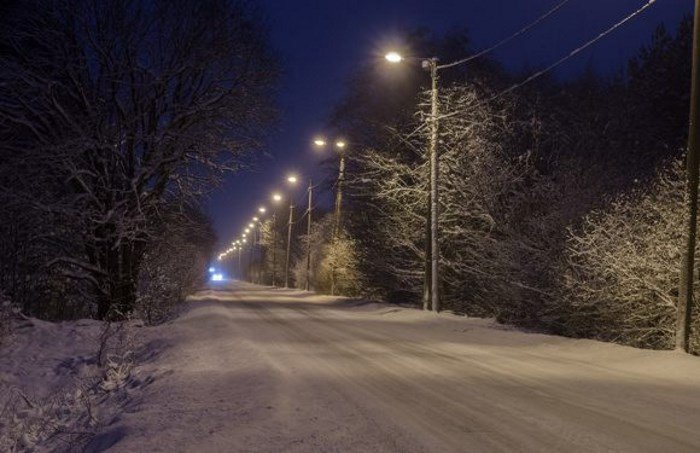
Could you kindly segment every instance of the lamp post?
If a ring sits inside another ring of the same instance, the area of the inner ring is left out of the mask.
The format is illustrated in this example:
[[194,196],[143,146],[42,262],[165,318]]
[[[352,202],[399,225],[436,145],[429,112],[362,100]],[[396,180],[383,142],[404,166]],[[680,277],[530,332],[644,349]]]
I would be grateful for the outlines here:
[[[337,241],[341,229],[342,211],[342,203],[345,168],[345,149],[347,145],[347,141],[340,139],[336,139],[334,145],[339,154],[339,164],[338,175],[336,183],[336,190],[334,216],[335,218],[333,235],[332,239],[334,243]],[[331,273],[331,295],[335,294],[336,279],[335,270],[335,264],[332,264]],[[320,148],[324,148],[327,144],[326,140],[321,137],[314,139],[314,144]]]
[[[255,232],[248,226],[243,230],[243,234],[240,236],[244,239],[251,237],[248,255],[248,263],[247,268],[250,273],[251,260],[249,259],[252,257],[253,245],[255,242]],[[253,282],[251,274],[247,276],[248,272],[246,272],[246,276],[250,278],[250,282]],[[244,271],[241,269],[241,273]]]
[[[439,258],[438,235],[439,198],[438,185],[439,159],[437,146],[438,138],[438,116],[439,112],[438,103],[438,70],[449,65],[438,65],[438,59],[434,57],[422,60],[422,67],[430,72],[431,82],[431,103],[429,148],[430,188],[428,196],[428,203],[430,207],[428,235],[426,242],[426,274],[424,286],[423,305],[425,309],[430,304],[435,312],[440,311],[439,284]],[[402,62],[404,58],[397,52],[390,52],[385,55],[386,60],[394,64]]]
[[[259,249],[260,261],[258,269],[258,284],[263,284],[264,280],[264,262],[265,256],[264,245],[262,241],[262,223],[261,219],[258,223],[258,231],[259,235],[258,240]],[[266,213],[266,209],[264,206],[260,206],[258,209],[259,216],[262,217]]]
[[[240,251],[239,252],[239,263],[241,261],[245,242],[247,241],[247,233],[244,232],[241,236],[239,247]],[[245,279],[245,274],[243,271],[242,265],[239,264],[240,268],[240,272],[242,277],[242,280]]]
[[241,259],[242,251],[242,247],[243,246],[239,245],[234,247],[239,250],[238,251],[238,272],[240,280],[244,280],[244,278],[242,266],[242,257]]
[[[341,225],[342,205],[343,189],[345,170],[345,150],[347,146],[347,141],[338,138],[334,143],[334,147],[338,150],[339,160],[338,174],[336,184],[336,191],[334,213],[335,219],[334,232],[334,236],[338,236]],[[327,142],[324,138],[318,137],[314,141],[314,145],[318,148],[326,148]]]
[[256,225],[253,221],[247,225],[251,232],[251,241],[249,247],[249,261],[248,265],[249,273],[249,280],[252,284],[254,281],[254,268],[253,266],[254,250],[256,242],[256,231],[255,227]]
[[[293,203],[293,199],[290,195],[289,216],[288,224],[287,241],[286,253],[285,272],[285,288],[289,288],[289,269],[290,259],[293,216],[294,207]],[[287,176],[287,181],[290,185],[295,186],[299,179],[294,175]]]
[[247,239],[245,233],[240,240],[240,242],[238,246],[239,254],[239,265],[242,278],[240,279],[245,280],[243,269],[241,264],[242,257]]
[[282,200],[282,196],[275,192],[272,196],[273,205],[274,205],[272,220],[273,225],[272,232],[273,233],[272,244],[273,263],[272,270],[272,286],[276,286],[276,231],[276,220],[277,222],[276,214],[277,210],[275,205]]
[[255,284],[256,280],[256,274],[254,270],[254,266],[255,254],[256,245],[258,245],[260,232],[258,217],[252,217],[251,222],[248,226],[251,229],[252,233],[250,248],[250,262],[249,266],[250,270],[250,282]]
[[698,131],[700,124],[700,0],[695,0],[693,38],[691,85],[688,147],[686,175],[687,173],[687,213],[686,246],[684,251],[679,284],[679,290],[677,306],[676,339],[676,349],[685,352],[690,352],[690,340],[692,313],[694,299],[693,295],[694,285],[694,270],[697,224],[698,183],[700,170],[700,135]]
[[307,191],[308,192],[307,225],[307,239],[306,262],[305,291],[310,291],[310,279],[311,257],[311,242],[312,208],[312,195],[313,187],[311,178],[309,178],[309,183]]

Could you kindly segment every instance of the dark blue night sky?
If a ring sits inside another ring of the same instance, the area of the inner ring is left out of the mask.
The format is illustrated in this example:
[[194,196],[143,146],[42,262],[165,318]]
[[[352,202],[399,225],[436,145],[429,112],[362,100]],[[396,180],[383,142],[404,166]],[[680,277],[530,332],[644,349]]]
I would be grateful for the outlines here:
[[[280,84],[281,117],[276,130],[269,138],[266,151],[270,156],[258,158],[256,169],[229,176],[224,185],[213,194],[208,204],[221,244],[226,243],[238,236],[243,226],[259,204],[264,203],[275,188],[281,188],[285,174],[291,170],[304,174],[321,174],[319,164],[321,157],[313,152],[309,144],[313,135],[322,131],[331,108],[344,92],[345,83],[355,67],[384,54],[382,44],[392,40],[402,30],[424,26],[440,34],[455,29],[467,29],[477,51],[513,33],[562,0],[404,0],[302,1],[260,0],[260,6],[267,19],[272,42],[282,58],[284,74]],[[572,0],[556,14],[519,39],[496,52],[495,57],[509,69],[538,68],[551,62],[600,32],[643,4],[647,0]],[[613,34],[559,68],[556,73],[560,77],[572,77],[590,65],[602,74],[611,74],[623,68],[628,58],[649,40],[654,29],[661,23],[674,30],[682,15],[692,11],[693,0],[658,0],[655,5]],[[296,197],[304,196],[300,187]]]

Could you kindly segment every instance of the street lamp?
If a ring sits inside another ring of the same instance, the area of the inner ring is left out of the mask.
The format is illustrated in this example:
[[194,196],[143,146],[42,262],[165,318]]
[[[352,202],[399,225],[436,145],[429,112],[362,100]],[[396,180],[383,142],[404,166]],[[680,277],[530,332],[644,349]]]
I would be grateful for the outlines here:
[[[251,282],[255,281],[254,280],[252,268],[255,256],[256,245],[259,250],[260,260],[257,270],[257,283],[262,284],[262,266],[263,258],[261,238],[262,232],[261,233],[262,224],[258,215],[251,218],[253,222],[248,225],[252,230],[252,241],[250,247],[251,275]],[[264,208],[261,208],[262,212],[264,212]],[[255,231],[257,226],[257,232]]]
[[[339,168],[336,187],[335,214],[334,236],[338,236],[340,230],[342,202],[342,193],[344,180],[345,166],[345,149],[347,146],[347,142],[342,139],[336,139],[334,142],[334,146],[338,151],[340,159],[339,160]],[[325,148],[327,143],[325,139],[317,138],[313,141],[317,148]]]
[[[339,154],[339,165],[338,176],[336,184],[335,213],[335,222],[333,236],[333,241],[335,242],[339,235],[341,226],[342,193],[343,189],[345,168],[345,149],[347,145],[346,141],[342,139],[336,139],[334,145]],[[331,271],[331,295],[335,295],[335,268],[333,264]],[[324,148],[326,144],[326,140],[318,138],[314,140],[314,144],[319,148]],[[307,268],[309,264],[307,255]]]
[[238,251],[238,268],[239,280],[243,280],[244,276],[242,264],[242,254],[243,248],[241,248],[243,247],[238,245],[233,248]]
[[262,214],[264,214],[266,212],[266,208],[263,206],[262,206],[258,208],[258,212]]
[[272,286],[276,286],[276,230],[276,214],[277,210],[276,205],[282,200],[282,196],[278,193],[273,193],[271,197],[273,201],[272,232],[273,232],[272,245],[273,265],[272,268]]
[[[239,259],[239,265],[241,277],[241,280],[243,280],[245,274],[241,263],[242,261],[242,257],[245,248],[242,244],[238,247],[239,251],[238,255]],[[244,231],[241,236],[243,238],[243,242],[245,242],[247,237],[251,230],[249,228],[245,228]],[[250,259],[248,263],[248,267],[250,270],[251,261],[250,263]],[[251,250],[252,248],[252,243],[251,245]]]
[[[293,219],[294,206],[293,201],[293,197],[290,196],[288,228],[287,241],[286,255],[285,268],[285,288],[289,288],[289,266],[290,262],[291,242]],[[287,181],[291,186],[296,186],[298,179],[295,175],[290,175],[287,177]]]
[[[310,239],[311,235],[312,216],[313,183],[311,178],[309,178],[307,193],[308,197],[307,218],[307,239],[306,262],[305,291],[310,289],[310,267],[311,243]],[[290,205],[290,224],[288,234],[287,263],[287,274],[288,276],[290,249],[291,231],[291,212],[294,206]],[[316,138],[313,143],[318,147],[325,146],[326,142],[324,138]],[[295,185],[298,181],[298,177],[295,175],[289,175],[287,178],[288,183]],[[345,146],[344,141],[341,148]],[[286,276],[285,280],[287,281],[288,277]]]
[[385,59],[392,63],[397,63],[401,62],[404,58],[397,52],[393,51],[391,52],[390,52],[385,55]]
[[[428,306],[429,298],[432,303],[432,309],[437,312],[440,310],[439,289],[439,266],[438,231],[438,154],[437,150],[438,132],[438,70],[453,65],[438,65],[438,59],[434,57],[422,59],[422,67],[430,72],[431,82],[431,104],[430,127],[429,155],[430,161],[430,189],[429,194],[430,218],[428,222],[430,226],[427,230],[428,236],[426,243],[426,261],[430,261],[430,266],[426,265],[426,275],[424,287],[423,304],[425,310]],[[386,60],[394,64],[399,63],[405,59],[397,52],[390,52],[385,55]]]
[[306,265],[305,286],[305,290],[308,291],[310,290],[310,279],[311,257],[311,237],[312,215],[312,204],[313,186],[312,179],[310,176],[307,191],[308,198],[307,219],[307,236]]

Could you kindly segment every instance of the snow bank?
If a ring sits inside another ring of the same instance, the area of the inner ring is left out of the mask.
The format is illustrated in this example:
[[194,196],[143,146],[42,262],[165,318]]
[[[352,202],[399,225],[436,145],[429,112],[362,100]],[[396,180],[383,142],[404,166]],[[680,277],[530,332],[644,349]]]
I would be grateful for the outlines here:
[[91,438],[100,427],[112,422],[130,400],[135,390],[141,386],[141,382],[132,371],[134,343],[130,337],[137,324],[107,324],[93,320],[53,323],[16,315],[11,322],[11,333],[0,345],[0,451],[63,451],[78,447]]

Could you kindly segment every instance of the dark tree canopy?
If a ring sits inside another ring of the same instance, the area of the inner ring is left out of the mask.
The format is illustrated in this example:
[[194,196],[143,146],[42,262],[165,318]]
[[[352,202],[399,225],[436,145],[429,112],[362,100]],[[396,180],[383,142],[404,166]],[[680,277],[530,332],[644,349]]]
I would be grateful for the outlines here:
[[89,284],[90,290],[98,295],[98,317],[107,317],[110,311],[128,312],[133,308],[139,264],[164,204],[196,199],[224,171],[235,168],[243,155],[256,149],[274,113],[273,105],[277,66],[255,13],[243,2],[223,0],[140,1],[114,0],[100,2],[84,1],[36,0],[32,9],[24,5],[4,21],[3,42],[7,48],[0,58],[0,155],[6,163],[0,184],[7,188],[8,204],[31,209],[37,217],[48,216],[67,234],[52,238],[39,263]]

